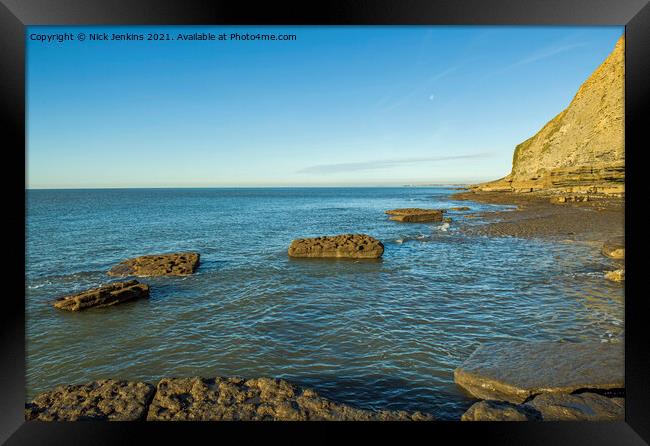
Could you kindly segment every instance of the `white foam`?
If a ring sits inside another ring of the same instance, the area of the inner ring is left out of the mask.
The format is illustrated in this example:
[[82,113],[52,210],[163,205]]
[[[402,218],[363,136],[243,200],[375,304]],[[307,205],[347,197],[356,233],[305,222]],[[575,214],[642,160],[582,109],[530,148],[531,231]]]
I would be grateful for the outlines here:
[[444,232],[448,232],[447,231],[450,226],[450,224],[446,222],[441,225],[436,227],[436,229]]

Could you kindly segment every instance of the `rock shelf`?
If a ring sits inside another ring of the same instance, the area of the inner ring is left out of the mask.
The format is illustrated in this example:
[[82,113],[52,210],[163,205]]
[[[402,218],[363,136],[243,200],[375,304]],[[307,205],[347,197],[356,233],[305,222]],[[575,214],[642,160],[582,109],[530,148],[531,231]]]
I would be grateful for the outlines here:
[[39,394],[34,400],[26,404],[25,413],[26,420],[57,421],[104,420],[111,421],[219,421],[225,420],[258,421],[429,421],[434,419],[431,415],[418,412],[365,410],[334,402],[318,395],[315,391],[297,386],[281,379],[263,378],[250,379],[217,377],[207,378],[194,377],[190,378],[163,378],[155,387],[149,383],[111,380],[97,381],[82,385],[59,386],[51,391]]

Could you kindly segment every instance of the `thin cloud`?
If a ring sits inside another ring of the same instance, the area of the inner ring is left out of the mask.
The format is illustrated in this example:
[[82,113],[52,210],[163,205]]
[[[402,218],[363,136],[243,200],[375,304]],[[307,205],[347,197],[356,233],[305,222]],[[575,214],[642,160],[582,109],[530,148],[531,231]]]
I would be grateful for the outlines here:
[[[451,67],[429,78],[424,82],[419,85],[401,98],[388,105],[383,107],[382,111],[385,112],[392,110],[404,104],[410,100],[417,95],[422,93],[424,91],[429,90],[434,82],[456,71],[458,67]],[[387,98],[385,96],[378,105],[385,103]]]
[[507,66],[501,70],[496,73],[502,73],[516,67],[525,65],[555,56],[556,55],[570,51],[576,48],[583,47],[587,45],[586,43],[576,43],[572,44],[567,44],[559,46],[548,47],[537,52],[512,64]]
[[433,163],[441,161],[464,159],[486,158],[494,155],[490,153],[477,153],[463,155],[434,157],[416,158],[391,159],[385,160],[376,160],[364,162],[325,164],[310,166],[299,170],[295,173],[306,174],[328,174],[346,172],[355,172],[369,170],[385,169],[402,166],[425,163]]

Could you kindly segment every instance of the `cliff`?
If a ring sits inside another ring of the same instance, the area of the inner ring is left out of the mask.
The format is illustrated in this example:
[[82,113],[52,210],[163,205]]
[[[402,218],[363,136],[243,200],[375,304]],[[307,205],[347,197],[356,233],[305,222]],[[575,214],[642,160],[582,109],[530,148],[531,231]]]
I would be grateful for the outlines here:
[[624,151],[624,38],[620,37],[612,52],[581,86],[569,106],[550,121],[536,134],[515,148],[511,173],[502,179],[473,186],[474,190],[495,191],[565,193],[582,193],[604,195],[623,195],[625,174]]

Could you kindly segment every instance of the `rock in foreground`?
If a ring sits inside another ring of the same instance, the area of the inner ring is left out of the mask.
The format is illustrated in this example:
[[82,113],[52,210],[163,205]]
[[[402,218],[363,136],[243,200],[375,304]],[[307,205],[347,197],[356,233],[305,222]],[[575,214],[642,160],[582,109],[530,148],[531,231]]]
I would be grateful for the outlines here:
[[594,393],[587,392],[578,394],[543,394],[536,397],[526,405],[531,407],[539,411],[544,421],[620,421],[624,420],[624,398],[610,398]]
[[443,220],[444,210],[436,209],[405,208],[404,208],[400,209],[397,209],[385,211],[385,213],[391,216],[390,219],[395,221],[404,222],[439,222]]
[[71,295],[61,297],[55,300],[52,304],[55,308],[71,311],[78,311],[93,307],[105,307],[136,299],[149,297],[149,285],[141,283],[135,280],[112,283]]
[[473,404],[461,417],[461,421],[622,421],[624,417],[624,398],[610,398],[594,393],[587,392],[579,394],[541,394],[525,404],[515,404],[503,401],[486,400]]
[[606,343],[594,342],[574,343],[509,341],[481,345],[454,373],[454,381],[476,398],[484,399],[501,400],[520,404],[533,395],[544,393],[569,393],[582,389],[624,389],[624,360],[622,343]]
[[610,258],[617,259],[625,259],[625,248],[624,237],[620,236],[611,239],[605,242],[602,248],[602,254]]
[[193,274],[199,265],[200,255],[196,252],[184,252],[182,253],[173,253],[153,255],[147,255],[125,260],[120,263],[109,270],[108,274],[112,276],[138,276],[142,277],[153,276],[181,276]]
[[515,404],[503,401],[489,400],[485,400],[476,403],[469,408],[461,417],[461,421],[541,421],[541,414],[536,410],[528,406],[521,404]]
[[26,404],[25,413],[26,420],[54,421],[72,421],[93,420],[116,421],[131,421],[144,420],[147,408],[155,391],[155,387],[149,383],[112,380],[103,380],[81,385],[68,385],[58,386],[53,390],[39,394],[32,402]]
[[265,378],[246,380],[239,378],[217,378],[212,379],[200,378],[165,378],[159,382],[156,394],[149,408],[147,420],[152,421],[218,421],[223,420],[262,421],[310,421],[317,420],[326,421],[411,420],[433,420],[431,416],[417,412],[413,413],[386,411],[377,412],[358,409],[322,398],[313,390],[297,387],[284,380]]
[[383,254],[384,248],[383,244],[374,238],[363,234],[347,234],[343,235],[319,237],[293,240],[288,250],[288,255],[292,257],[312,257],[335,258],[379,258]]

